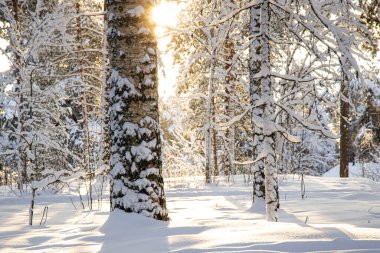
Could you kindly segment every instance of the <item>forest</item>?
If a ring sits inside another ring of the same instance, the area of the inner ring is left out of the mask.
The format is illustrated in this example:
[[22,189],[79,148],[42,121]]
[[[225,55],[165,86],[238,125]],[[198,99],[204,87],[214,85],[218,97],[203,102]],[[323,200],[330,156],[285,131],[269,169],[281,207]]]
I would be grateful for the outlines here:
[[0,252],[322,252],[380,252],[380,0],[71,0],[0,0]]

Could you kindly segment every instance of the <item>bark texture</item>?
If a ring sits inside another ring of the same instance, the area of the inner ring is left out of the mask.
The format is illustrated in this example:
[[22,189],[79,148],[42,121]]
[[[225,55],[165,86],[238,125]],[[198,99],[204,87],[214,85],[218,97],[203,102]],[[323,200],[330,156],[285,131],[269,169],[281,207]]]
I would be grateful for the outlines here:
[[[79,62],[80,82],[80,97],[82,101],[82,111],[83,121],[82,125],[83,129],[83,146],[82,161],[82,165],[86,174],[86,179],[88,179],[89,186],[88,187],[88,191],[89,195],[88,202],[89,209],[92,210],[92,182],[93,178],[90,163],[90,147],[89,120],[88,106],[87,100],[88,102],[87,95],[87,88],[85,83],[84,70],[85,65],[84,60],[83,50],[84,51],[83,43],[82,28],[82,21],[80,15],[76,19],[76,24],[77,34],[76,40],[78,44],[78,52],[80,60]],[[81,4],[78,0],[75,5],[77,15],[81,14]]]
[[340,110],[340,133],[341,137],[340,138],[340,177],[349,177],[349,152],[350,140],[349,125],[348,121],[349,117],[348,87],[348,82],[345,76],[342,82],[341,87]]
[[[213,111],[214,110],[213,105],[214,105],[213,101],[214,93],[213,95],[214,87],[214,79],[215,71],[216,59],[214,55],[212,55],[210,63],[210,76],[209,80],[208,93],[206,113],[206,131],[205,135],[206,157],[206,166],[205,170],[206,178],[206,183],[211,183],[211,175],[213,175],[212,170],[213,163],[212,158],[213,157],[212,152],[213,148],[212,144],[213,136],[212,130],[214,126]],[[215,160],[214,163],[216,162]]]
[[265,196],[267,220],[270,221],[278,221],[279,198],[278,193],[278,185],[277,172],[275,158],[275,130],[272,126],[275,122],[275,116],[273,102],[273,93],[271,85],[270,70],[270,46],[269,35],[270,13],[269,0],[263,2],[261,10],[261,25],[262,43],[261,54],[262,66],[261,70],[262,76],[261,82],[262,98],[266,102],[263,117],[263,131],[264,137],[263,148],[266,154],[266,157],[264,163],[265,185]]
[[[224,46],[224,51],[226,60],[225,69],[227,73],[225,80],[225,91],[226,95],[225,100],[225,115],[228,115],[228,119],[233,119],[235,116],[235,102],[233,96],[235,89],[236,76],[232,73],[231,69],[233,66],[233,58],[236,52],[234,48],[234,44],[231,40],[227,39]],[[225,152],[223,161],[227,161],[224,166],[228,166],[227,167],[224,172],[225,175],[231,176],[235,174],[235,164],[233,163],[235,160],[235,125],[232,125],[226,130]],[[227,120],[224,122],[227,123]]]
[[254,107],[252,110],[252,121],[254,129],[254,152],[259,160],[255,163],[254,172],[254,200],[258,198],[265,198],[267,221],[278,221],[279,198],[278,193],[278,184],[276,162],[275,139],[276,133],[274,107],[274,100],[271,79],[270,38],[270,8],[268,0],[264,0],[260,6],[251,8],[251,20],[250,29],[251,35],[260,35],[251,46],[250,65],[251,91],[251,102]]
[[154,6],[154,1],[146,0],[108,0],[108,37],[110,64],[111,71],[110,78],[110,119],[111,153],[112,197],[112,207],[131,212],[140,213],[146,216],[161,220],[168,220],[162,175],[161,146],[159,124],[157,77],[157,66],[156,43],[154,33],[154,25],[150,18],[151,10]]
[[[258,38],[254,40],[250,46],[250,59],[249,64],[250,86],[250,104],[256,108],[252,109],[253,143],[254,155],[253,159],[256,159],[255,155],[257,156],[263,152],[261,143],[262,143],[264,138],[262,129],[257,126],[257,121],[263,116],[263,106],[256,107],[257,102],[261,99],[261,95],[260,78],[254,77],[260,72],[262,65],[260,54],[262,40],[260,35]],[[265,199],[265,186],[264,181],[265,177],[264,172],[264,160],[259,160],[252,166],[253,178],[253,203],[257,198]],[[252,7],[250,11],[250,28],[249,32],[250,36],[257,36],[260,32],[261,25],[260,16],[261,6]]]
[[18,116],[17,121],[17,125],[16,134],[17,138],[16,142],[18,143],[17,154],[18,188],[22,193],[24,184],[28,182],[27,167],[27,161],[25,135],[26,131],[25,126],[26,111],[24,97],[24,83],[21,72],[22,68],[21,50],[20,35],[20,11],[19,4],[18,0],[12,0],[12,8],[13,14],[14,30],[10,37],[10,44],[12,48],[14,55],[14,67],[15,91],[16,103],[18,104],[17,113]]

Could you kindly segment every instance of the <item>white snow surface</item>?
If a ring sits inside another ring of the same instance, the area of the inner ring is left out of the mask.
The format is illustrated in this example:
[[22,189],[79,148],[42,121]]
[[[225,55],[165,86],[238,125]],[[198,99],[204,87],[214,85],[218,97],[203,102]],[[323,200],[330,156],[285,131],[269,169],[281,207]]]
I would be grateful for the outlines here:
[[[379,181],[380,177],[380,165],[377,163],[367,163],[361,164],[363,163],[358,163],[352,164],[354,163],[349,163],[349,177],[358,177],[369,178],[375,181]],[[338,165],[326,172],[323,176],[324,177],[339,177],[340,175],[340,166]]]
[[[281,205],[280,222],[275,223],[266,221],[262,206],[251,207],[251,186],[244,184],[242,177],[235,177],[235,183],[229,186],[222,178],[217,185],[205,186],[202,180],[168,180],[166,192],[171,222],[158,221],[136,214],[128,214],[117,210],[109,214],[109,204],[105,200],[99,210],[81,211],[77,196],[68,193],[59,195],[43,194],[36,197],[34,226],[27,226],[30,196],[16,197],[4,192],[4,188],[0,192],[0,252],[128,252],[132,253],[185,252],[340,252],[380,252],[380,184],[364,178],[351,178],[305,177],[306,191],[306,199],[301,199],[299,176],[288,176],[280,178],[280,201]],[[48,219],[44,226],[39,225],[44,206],[49,206]],[[78,210],[71,204],[72,197]],[[178,187],[181,182],[182,189]]]

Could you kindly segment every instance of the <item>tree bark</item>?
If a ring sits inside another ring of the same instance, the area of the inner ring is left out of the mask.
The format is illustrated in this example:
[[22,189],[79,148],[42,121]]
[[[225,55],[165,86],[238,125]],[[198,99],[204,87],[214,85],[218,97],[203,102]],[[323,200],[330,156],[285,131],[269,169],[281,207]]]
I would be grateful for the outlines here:
[[212,132],[213,150],[213,158],[214,176],[218,176],[219,174],[218,163],[217,144],[217,133],[215,124],[216,120],[215,109],[215,96],[213,96],[212,101],[212,120],[213,124],[212,125]]
[[35,199],[35,194],[37,189],[33,188],[32,191],[32,197],[31,204],[29,212],[29,225],[32,226],[33,222],[34,209]]
[[261,12],[261,23],[262,43],[261,54],[262,66],[261,71],[262,75],[261,84],[262,99],[266,102],[263,117],[263,131],[264,137],[263,148],[267,154],[264,163],[265,185],[265,196],[267,220],[270,221],[278,221],[279,198],[278,189],[277,171],[275,157],[275,133],[270,125],[275,123],[275,116],[273,102],[274,101],[270,73],[270,43],[269,38],[270,26],[270,13],[269,0],[263,1]]
[[161,145],[159,123],[157,77],[157,63],[156,42],[154,32],[154,25],[151,20],[150,15],[153,5],[153,1],[147,0],[107,0],[108,8],[108,19],[109,23],[108,38],[111,74],[110,75],[110,121],[111,151],[112,199],[112,207],[130,212],[140,213],[146,216],[161,220],[168,220],[164,190],[164,184],[162,176]]
[[212,167],[212,130],[214,125],[213,120],[213,96],[214,98],[213,89],[213,84],[215,72],[215,68],[216,60],[214,55],[211,56],[210,67],[210,75],[209,79],[208,96],[207,100],[206,117],[206,131],[205,135],[206,163],[205,171],[206,177],[206,183],[211,183]]
[[17,151],[17,165],[18,177],[17,182],[18,188],[22,193],[23,189],[23,185],[27,180],[27,164],[26,160],[25,147],[22,145],[25,141],[22,136],[25,131],[24,120],[24,100],[22,83],[21,76],[21,57],[19,51],[20,50],[19,46],[20,44],[18,35],[20,28],[19,23],[19,9],[18,0],[12,0],[13,17],[15,24],[13,34],[10,38],[10,43],[13,49],[15,59],[14,66],[14,77],[16,82],[15,91],[15,96],[18,101],[16,101],[18,106],[17,112],[18,118],[17,127],[16,131],[17,141],[16,141],[18,146]]
[[[234,43],[231,41],[227,40],[224,47],[225,51],[226,58],[226,62],[229,62],[225,66],[225,71],[228,71],[227,75],[225,79],[226,84],[225,90],[226,94],[225,101],[225,113],[228,117],[228,119],[233,119],[235,116],[235,105],[234,100],[232,97],[235,91],[235,86],[234,82],[236,81],[236,77],[231,70],[233,62],[233,58],[235,54]],[[234,163],[235,157],[235,125],[231,125],[226,131],[226,147],[225,149],[227,153],[225,155],[227,162],[228,169],[223,174],[231,176],[235,173],[235,167]]]
[[345,73],[341,84],[340,113],[340,168],[340,177],[349,177],[349,150],[350,142],[349,125],[348,121],[349,117],[349,104],[348,99],[349,95],[348,90],[348,81]]
[[[86,174],[86,180],[89,179],[88,198],[88,205],[90,210],[92,210],[92,172],[90,164],[90,143],[88,115],[87,98],[87,89],[85,81],[84,70],[84,65],[83,44],[82,31],[81,18],[79,15],[76,20],[77,36],[78,47],[79,57],[80,58],[79,62],[80,80],[80,84],[81,88],[80,88],[82,103],[83,125],[83,164]],[[76,13],[80,15],[80,10],[81,6],[80,4],[80,0],[77,0],[75,7],[76,9]]]
[[[264,157],[255,163],[254,172],[254,190],[253,188],[254,201],[265,198],[267,221],[278,221],[279,198],[278,195],[278,184],[276,163],[275,140],[276,133],[271,125],[275,124],[275,120],[273,100],[274,100],[270,73],[271,69],[270,50],[270,11],[269,0],[264,0],[261,6],[251,8],[251,12],[250,35],[260,35],[251,46],[250,51],[250,78],[251,84],[250,89],[251,99],[251,103],[254,107],[252,110],[252,122],[254,129],[254,152],[257,157]],[[262,106],[256,106],[257,100],[266,101]]]
[[[260,57],[260,49],[261,51],[263,40],[259,37],[252,42],[250,46],[249,71],[250,79],[250,104],[254,107],[261,97],[260,80],[254,76],[260,72],[262,65],[262,60]],[[264,162],[261,159],[252,166],[253,176],[253,202],[259,199],[265,199],[265,186],[264,182],[265,178],[264,169]],[[256,121],[262,117],[264,108],[260,106],[252,109],[253,143],[253,160],[262,152],[262,148],[261,144],[264,138],[262,129],[258,127]],[[251,8],[250,13],[250,25],[249,36],[256,36],[260,33],[261,25],[260,16],[261,6],[258,5]]]
[[[110,127],[109,108],[110,100],[109,96],[110,92],[110,87],[109,80],[110,74],[109,55],[108,50],[109,50],[107,38],[108,26],[108,16],[104,14],[103,21],[103,33],[102,56],[102,84],[101,107],[102,119],[101,138],[100,161],[100,165],[103,169],[104,176],[109,175],[110,169],[110,132],[109,125]],[[104,1],[103,7],[103,11],[106,12],[108,11],[108,6],[107,1]],[[110,210],[112,210],[112,189],[110,186]]]

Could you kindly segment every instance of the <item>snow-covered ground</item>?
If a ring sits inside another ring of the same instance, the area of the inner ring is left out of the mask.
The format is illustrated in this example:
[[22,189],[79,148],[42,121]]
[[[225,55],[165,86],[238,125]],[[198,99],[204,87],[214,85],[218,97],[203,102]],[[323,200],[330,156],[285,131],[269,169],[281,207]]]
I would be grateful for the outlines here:
[[[221,181],[217,186],[205,186],[201,184],[192,188],[180,188],[170,187],[166,192],[171,221],[167,222],[156,221],[136,214],[126,214],[117,210],[109,215],[109,204],[104,202],[101,210],[81,212],[78,204],[76,196],[74,200],[78,210],[71,204],[70,195],[43,195],[37,197],[35,225],[31,227],[27,225],[29,197],[10,197],[0,196],[0,252],[23,252],[27,251],[44,252],[124,252],[132,253],[156,252],[333,252],[380,252],[380,184],[363,178],[350,178],[346,179],[306,176],[306,199],[301,199],[299,176],[287,176],[281,180],[280,196],[281,200],[280,223],[267,223],[263,214],[253,212],[251,208],[251,189],[240,180],[231,187]],[[44,227],[39,225],[44,205],[49,205],[48,219]]]
[[[352,164],[354,163],[349,163],[349,177],[363,177],[371,179],[375,181],[379,181],[380,177],[380,165],[377,163],[363,163],[365,164],[358,163]],[[333,168],[326,172],[323,176],[326,177],[339,177],[340,173],[340,167],[338,164],[337,166]]]

